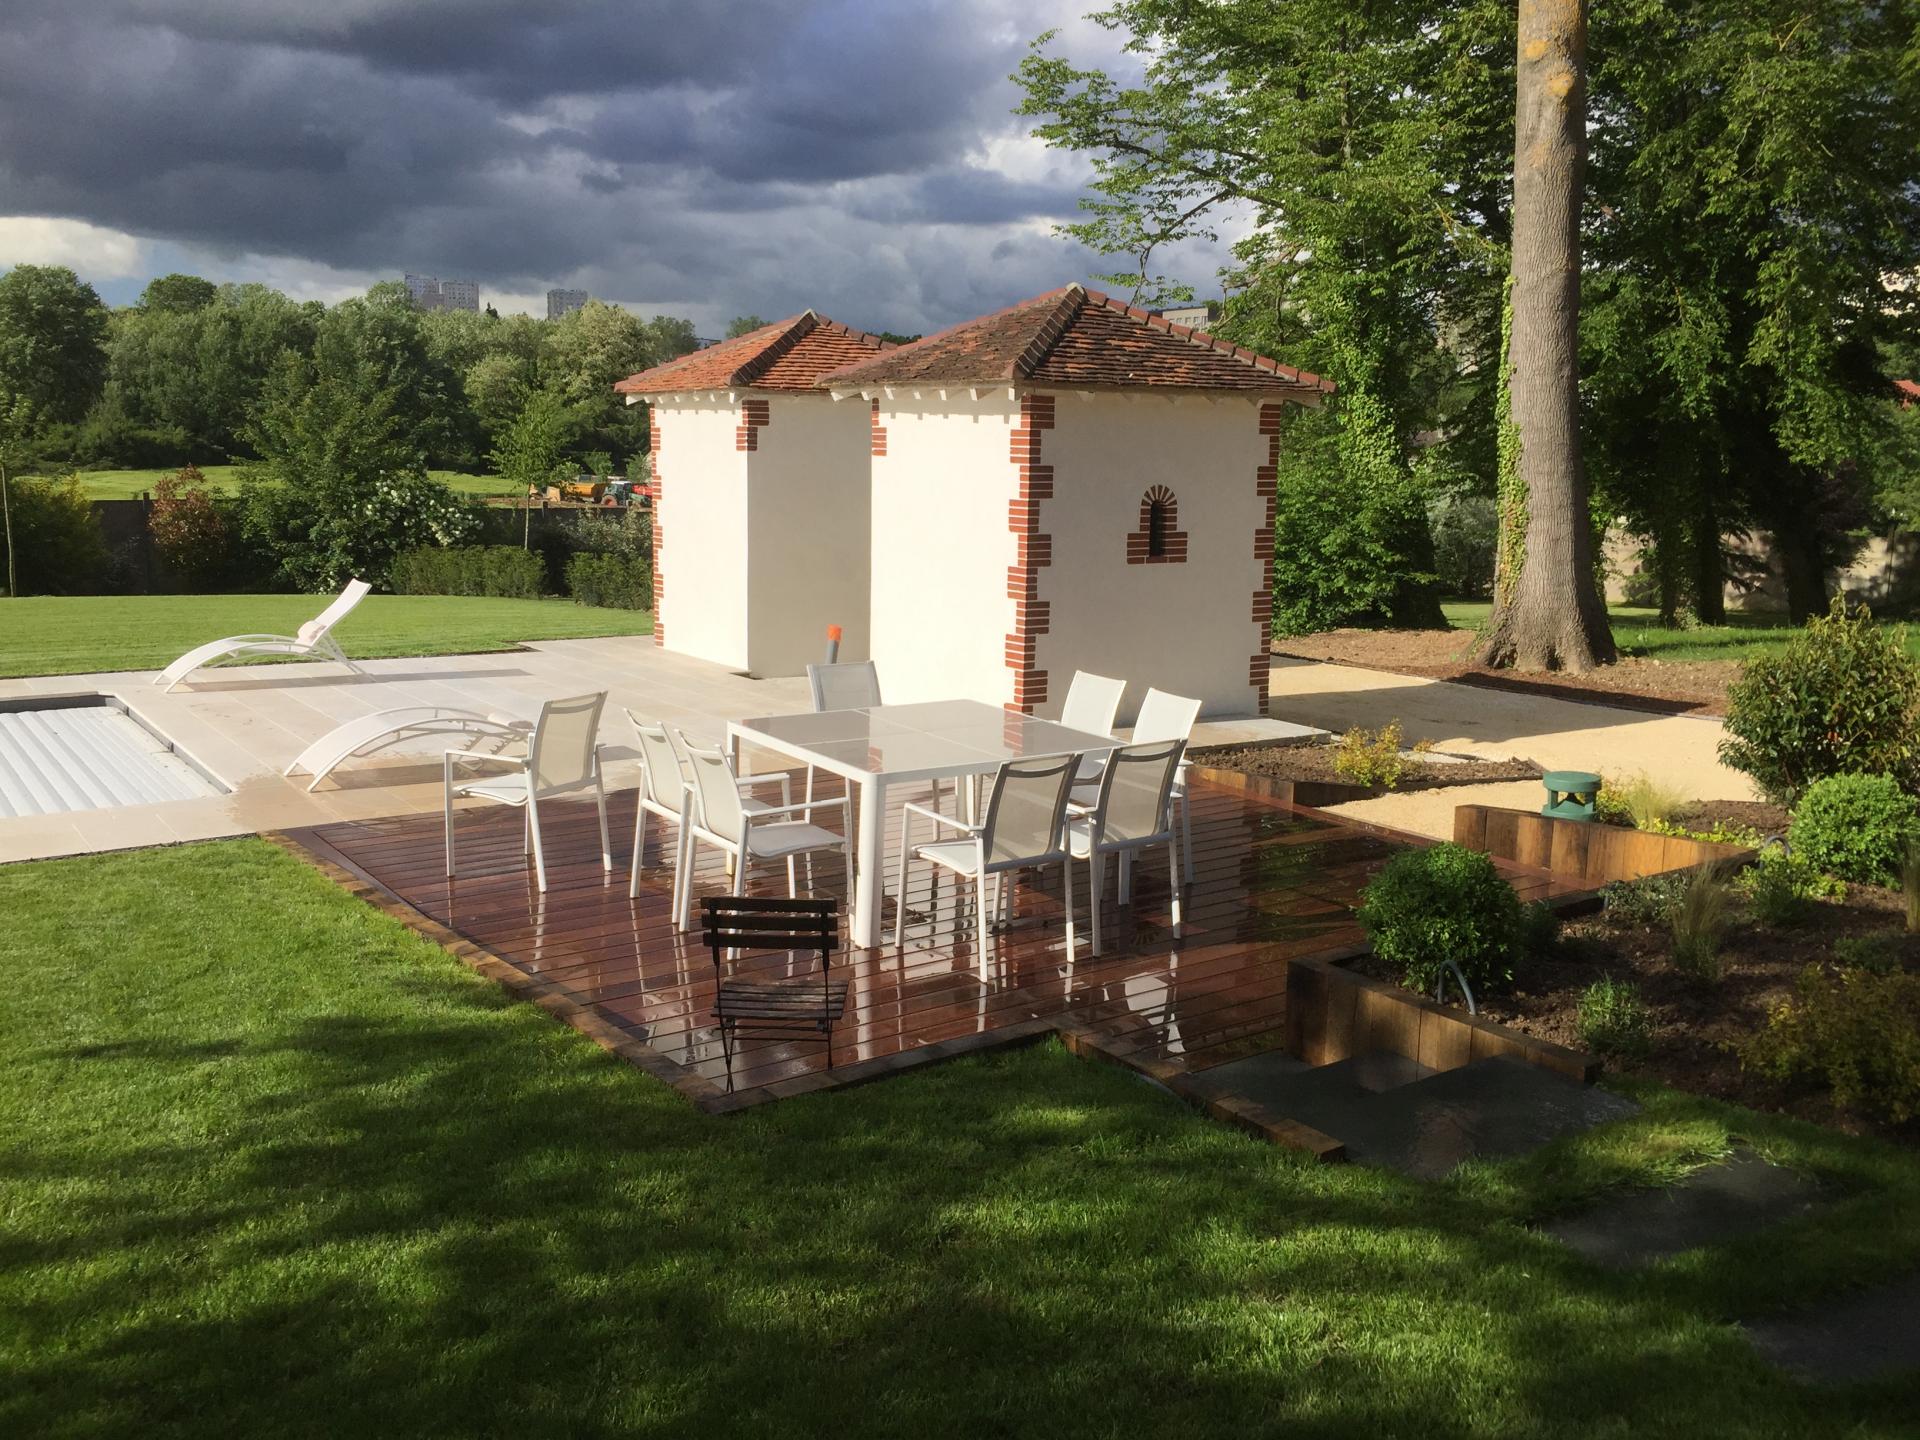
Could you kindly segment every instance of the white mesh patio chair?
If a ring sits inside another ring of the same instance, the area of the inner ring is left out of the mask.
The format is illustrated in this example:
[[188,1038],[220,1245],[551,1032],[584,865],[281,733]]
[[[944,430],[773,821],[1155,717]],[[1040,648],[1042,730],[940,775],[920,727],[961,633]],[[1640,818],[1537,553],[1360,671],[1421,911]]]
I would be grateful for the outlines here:
[[[693,803],[681,833],[678,928],[684,930],[690,925],[693,862],[700,842],[719,848],[731,860],[733,895],[745,894],[751,863],[756,860],[785,860],[790,896],[798,896],[796,857],[837,850],[850,861],[851,830],[849,797],[747,809],[731,759],[722,748],[699,745],[681,735]],[[838,834],[809,820],[778,818],[834,809],[841,811],[842,829]]]
[[194,670],[224,661],[256,656],[285,655],[339,663],[358,676],[367,673],[343,652],[332,632],[371,590],[370,583],[355,579],[314,619],[301,626],[296,635],[248,634],[231,636],[208,642],[179,657],[155,677],[154,684],[164,683],[168,694]]
[[872,661],[826,664],[808,664],[807,671],[814,712],[821,712],[878,707],[882,702],[877,668]]
[[[1132,744],[1178,740],[1189,742],[1201,708],[1201,701],[1150,688],[1144,698],[1130,738]],[[1191,821],[1187,793],[1188,762],[1183,756],[1174,781],[1173,796],[1181,829],[1181,849],[1185,882],[1191,883],[1194,876],[1194,862],[1191,839]],[[1074,790],[1073,803],[1078,808],[1090,808],[1097,798],[1098,771],[1090,778],[1084,777]]]
[[[447,875],[456,876],[455,798],[474,797],[523,808],[526,846],[534,856],[539,891],[548,890],[540,802],[592,788],[597,802],[603,869],[612,870],[600,744],[597,740],[599,717],[607,696],[604,692],[548,701],[543,707],[523,756],[476,751],[448,750],[443,758]],[[511,767],[506,773],[456,780],[455,767],[458,761]]]
[[[1059,724],[1086,733],[1108,736],[1112,734],[1126,686],[1125,681],[1077,670],[1071,681],[1063,705]],[[1097,778],[1102,762],[1099,755],[1085,755],[1080,760],[1077,781],[1089,781]]]
[[[977,964],[985,979],[989,946],[987,879],[993,877],[997,886],[1011,872],[1057,864],[1063,866],[1066,946],[1069,964],[1075,953],[1072,876],[1064,840],[1063,822],[1079,755],[1051,755],[1004,761],[993,778],[982,821],[972,825],[910,802],[902,807],[901,845],[896,888],[895,947],[902,943],[911,860],[923,860],[974,882]],[[933,823],[934,833],[957,832],[960,838],[915,844],[912,831],[916,815]]]
[[1066,831],[1071,856],[1089,861],[1092,946],[1095,957],[1102,952],[1101,913],[1107,856],[1118,855],[1121,859],[1117,899],[1124,905],[1131,900],[1131,858],[1144,849],[1165,845],[1168,858],[1173,934],[1182,935],[1182,873],[1179,838],[1172,811],[1172,792],[1185,747],[1184,740],[1131,744],[1109,753],[1091,807],[1070,806]]
[[[628,708],[626,715],[634,731],[641,756],[641,782],[638,790],[630,878],[630,898],[638,898],[642,871],[646,821],[649,814],[675,829],[675,855],[672,914],[678,916],[682,872],[678,864],[679,832],[689,812],[691,782],[683,752],[683,743],[664,723],[645,721]],[[743,794],[742,805],[750,814],[764,813],[772,807]],[[783,805],[791,802],[790,777],[784,772],[778,777]],[[743,788],[753,782],[742,781]]]

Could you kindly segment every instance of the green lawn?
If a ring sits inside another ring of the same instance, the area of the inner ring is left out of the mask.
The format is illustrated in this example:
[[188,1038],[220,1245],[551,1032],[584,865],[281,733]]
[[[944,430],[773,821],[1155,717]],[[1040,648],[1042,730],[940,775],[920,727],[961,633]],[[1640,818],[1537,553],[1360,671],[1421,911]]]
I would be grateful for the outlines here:
[[[0,598],[0,676],[43,675],[130,669],[157,669],[204,641],[231,634],[256,632],[292,634],[327,605],[326,596],[236,595]],[[519,600],[465,597],[375,595],[364,600],[335,633],[348,653],[357,658],[469,653],[509,649],[522,641],[650,633],[651,617],[644,612],[584,607],[565,600]]]
[[[150,492],[158,480],[177,473],[177,467],[150,469],[81,471],[80,476],[83,487],[90,498],[103,500],[133,498],[144,492]],[[511,487],[494,475],[438,470],[429,472],[463,494],[481,497],[513,493]],[[214,490],[231,490],[237,488],[242,467],[237,465],[204,465],[199,469]]]
[[[1127,1074],[1048,1045],[715,1120],[258,840],[2,867],[0,1085],[0,1435],[171,1436],[583,1435],[1559,1437],[1911,1435],[1916,1381],[1831,1394],[1792,1382],[1757,1360],[1729,1318],[1881,1278],[1920,1259],[1920,1167],[1910,1154],[1664,1092],[1642,1091],[1644,1113],[1510,1166],[1471,1166],[1439,1186],[1304,1159],[1208,1121]],[[1527,1221],[1602,1184],[1672,1178],[1739,1136],[1822,1179],[1839,1199],[1815,1217],[1626,1276],[1596,1270],[1529,1230]]]
[[[1800,630],[1779,616],[1729,614],[1727,625],[1672,629],[1661,626],[1655,609],[1617,605],[1608,607],[1616,642],[1624,654],[1671,661],[1744,660],[1763,654],[1777,653]],[[1471,630],[1483,627],[1492,609],[1489,602],[1449,601],[1442,607],[1453,628]],[[1909,650],[1920,657],[1920,628],[1906,627]]]

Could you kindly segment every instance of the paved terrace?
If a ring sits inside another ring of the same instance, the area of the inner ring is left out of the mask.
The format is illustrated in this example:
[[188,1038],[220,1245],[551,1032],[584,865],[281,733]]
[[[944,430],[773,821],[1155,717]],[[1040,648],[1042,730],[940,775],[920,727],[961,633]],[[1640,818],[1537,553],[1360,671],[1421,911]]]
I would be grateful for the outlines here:
[[[437,811],[441,804],[439,755],[455,741],[424,739],[412,750],[350,761],[309,795],[306,777],[282,778],[282,769],[312,741],[345,719],[402,706],[433,705],[534,716],[545,699],[606,689],[610,694],[600,736],[608,748],[610,789],[636,784],[636,754],[622,708],[720,740],[730,719],[808,710],[811,702],[805,679],[760,680],[658,649],[644,636],[534,643],[511,652],[365,661],[372,679],[357,679],[334,665],[299,663],[243,666],[203,671],[171,695],[152,685],[152,671],[0,679],[0,699],[89,694],[117,695],[137,716],[225,785],[230,793],[199,799],[44,816],[0,818],[0,862],[226,837],[358,819]],[[1314,733],[1276,721],[1203,724],[1196,744]]]

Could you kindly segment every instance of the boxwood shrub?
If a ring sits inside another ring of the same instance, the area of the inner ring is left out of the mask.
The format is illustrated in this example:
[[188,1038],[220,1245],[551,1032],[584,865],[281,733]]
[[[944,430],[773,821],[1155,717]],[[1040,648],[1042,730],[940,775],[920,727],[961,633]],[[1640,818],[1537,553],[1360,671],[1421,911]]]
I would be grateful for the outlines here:
[[1371,939],[1376,953],[1399,968],[1408,987],[1430,993],[1445,972],[1447,960],[1455,961],[1475,990],[1494,988],[1511,980],[1523,926],[1520,900],[1487,855],[1452,842],[1397,854],[1366,889],[1358,917]]
[[1907,652],[1903,630],[1875,625],[1866,606],[1851,608],[1837,595],[1827,616],[1814,618],[1779,654],[1749,660],[1730,689],[1720,756],[1728,764],[1752,776],[1769,798],[1791,806],[1812,783],[1828,775],[1859,773],[1891,775],[1908,790],[1920,788],[1920,661]]
[[1920,838],[1920,807],[1891,775],[1847,774],[1822,778],[1808,787],[1792,817],[1787,837],[1796,857],[1847,881],[1885,885],[1897,883],[1909,844]]

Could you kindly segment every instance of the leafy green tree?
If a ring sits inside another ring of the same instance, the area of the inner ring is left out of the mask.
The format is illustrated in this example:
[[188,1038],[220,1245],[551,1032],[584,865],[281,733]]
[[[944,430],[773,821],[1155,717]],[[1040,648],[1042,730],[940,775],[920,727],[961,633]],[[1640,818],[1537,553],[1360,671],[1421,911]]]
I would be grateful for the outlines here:
[[[667,357],[661,342],[663,316],[650,323],[613,304],[593,299],[551,324],[543,344],[540,365],[543,385],[565,405],[570,423],[569,444],[624,453],[638,448],[645,433],[644,407],[627,407],[612,387],[616,382]],[[694,348],[689,324],[687,350]]]
[[1910,483],[1915,447],[1903,428],[1881,357],[1914,341],[1917,297],[1909,281],[1920,246],[1920,98],[1914,6],[1853,2],[1811,6],[1781,0],[1622,0],[1595,9],[1592,189],[1584,346],[1604,496],[1653,542],[1664,610],[1721,617],[1723,534],[1750,527],[1766,531],[1782,559],[1790,608],[1797,621],[1825,611],[1826,571],[1850,556],[1871,495],[1893,496]]
[[417,319],[401,287],[378,287],[364,299],[346,301],[325,315],[310,356],[288,350],[273,368],[244,435],[264,463],[243,487],[243,530],[276,558],[281,578],[303,589],[330,590],[354,576],[382,582],[396,554],[419,545],[454,543],[471,532],[474,518],[449,488],[426,475],[429,451],[444,435],[447,389],[445,372],[429,358]]
[[737,317],[730,322],[725,337],[729,339],[740,337],[763,327],[768,323],[755,313]]
[[1222,216],[1250,209],[1258,224],[1234,249],[1224,335],[1331,377],[1341,389],[1323,413],[1289,416],[1280,481],[1286,564],[1276,576],[1276,624],[1295,627],[1350,620],[1439,625],[1423,484],[1412,460],[1415,437],[1436,430],[1460,374],[1491,360],[1507,219],[1501,112],[1490,106],[1510,62],[1511,14],[1485,0],[1445,4],[1243,0],[1122,0],[1101,18],[1130,37],[1143,77],[1133,84],[1053,55],[1045,36],[1018,74],[1042,139],[1091,156],[1096,176],[1087,219],[1067,229],[1098,252],[1132,258],[1133,269],[1105,277],[1145,304],[1189,298],[1192,288],[1154,271],[1155,256],[1180,239],[1215,236]]
[[106,380],[108,311],[94,290],[66,267],[18,265],[0,277],[0,404],[25,398],[40,424],[77,422],[101,392]]
[[522,494],[545,486],[560,472],[564,442],[570,427],[566,407],[558,397],[549,391],[537,390],[527,395],[513,419],[504,427],[490,457],[496,473]]
[[139,434],[118,441],[124,447],[148,436],[170,449],[169,460],[209,460],[247,451],[241,435],[266,379],[283,353],[310,351],[325,311],[317,304],[301,304],[266,286],[251,284],[219,287],[210,303],[191,308],[144,306],[114,313],[110,342],[109,389],[100,408],[119,413],[125,425]]
[[219,288],[213,281],[180,272],[154,278],[145,288],[137,304],[143,310],[191,313],[205,308],[218,298]]

